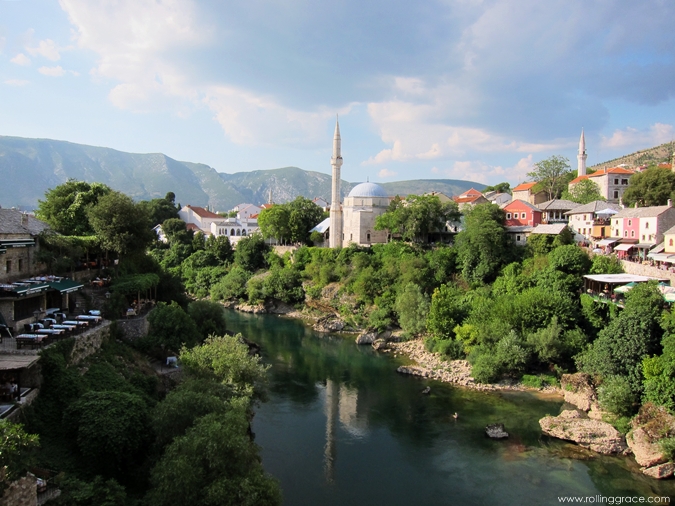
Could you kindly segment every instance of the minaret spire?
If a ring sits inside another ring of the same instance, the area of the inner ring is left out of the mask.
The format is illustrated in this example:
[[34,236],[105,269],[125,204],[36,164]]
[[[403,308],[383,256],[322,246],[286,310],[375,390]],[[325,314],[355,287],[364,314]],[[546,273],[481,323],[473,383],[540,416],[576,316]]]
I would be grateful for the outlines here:
[[342,224],[342,211],[340,205],[340,201],[341,193],[340,189],[341,181],[341,168],[343,161],[341,154],[341,139],[337,114],[333,142],[333,152],[331,160],[332,170],[332,193],[330,213],[329,245],[331,248],[342,247],[342,241],[343,227]]
[[578,170],[577,176],[586,175],[586,161],[587,157],[585,141],[584,129],[582,128],[581,136],[580,137],[578,153],[577,157],[578,161]]

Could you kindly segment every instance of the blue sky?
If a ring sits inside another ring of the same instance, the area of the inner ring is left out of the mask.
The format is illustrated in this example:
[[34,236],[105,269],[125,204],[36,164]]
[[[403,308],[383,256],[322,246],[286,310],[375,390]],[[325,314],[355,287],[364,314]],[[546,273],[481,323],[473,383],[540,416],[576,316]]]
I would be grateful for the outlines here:
[[675,139],[675,1],[585,0],[387,0],[320,2],[297,0],[198,1],[193,0],[0,0],[0,135],[59,139],[141,153],[162,152],[176,159],[205,163],[225,173],[290,166],[328,173],[334,117],[339,112],[343,144],[343,177],[350,181],[389,181],[425,178],[456,178],[488,183],[524,181],[533,163],[555,154],[567,156],[574,169],[580,129],[585,127],[589,165]]

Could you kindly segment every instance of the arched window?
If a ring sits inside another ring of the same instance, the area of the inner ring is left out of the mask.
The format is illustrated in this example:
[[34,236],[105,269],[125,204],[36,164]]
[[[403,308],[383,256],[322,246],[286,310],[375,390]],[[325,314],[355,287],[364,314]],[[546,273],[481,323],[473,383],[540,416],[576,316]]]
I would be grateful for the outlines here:
[[234,236],[235,234],[235,233],[234,229],[231,229],[230,234],[230,236]]
[[672,237],[669,241],[669,246],[673,246],[673,240]]
[[236,234],[237,236],[241,236],[241,230],[239,229],[237,229]]
[[243,229],[242,232],[242,236],[246,236],[247,234],[247,233],[246,229]]

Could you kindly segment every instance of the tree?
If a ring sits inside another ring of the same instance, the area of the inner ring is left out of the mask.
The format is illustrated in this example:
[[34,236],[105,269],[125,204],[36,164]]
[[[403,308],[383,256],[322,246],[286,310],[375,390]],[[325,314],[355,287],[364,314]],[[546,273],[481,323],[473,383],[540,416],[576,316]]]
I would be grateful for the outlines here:
[[508,182],[503,182],[492,186],[488,186],[483,189],[483,193],[486,193],[490,191],[494,191],[497,193],[507,193],[511,194],[511,190],[510,185]]
[[149,201],[142,201],[137,204],[148,214],[151,225],[163,224],[167,219],[178,219],[178,209],[175,204],[175,195],[173,192],[169,192],[164,198],[153,199]]
[[74,438],[79,453],[94,474],[101,474],[108,477],[122,476],[141,458],[149,443],[149,420],[146,404],[140,396],[130,393],[115,391],[94,391],[86,393],[66,410],[63,421]]
[[546,159],[538,162],[534,164],[535,170],[528,173],[528,177],[539,184],[543,190],[547,193],[549,200],[559,197],[564,189],[562,184],[566,175],[570,170],[569,161],[565,156],[554,155]]
[[45,195],[45,200],[38,201],[38,208],[36,212],[36,216],[50,225],[52,229],[64,235],[84,236],[93,235],[94,230],[90,223],[87,213],[89,208],[97,203],[101,197],[109,194],[112,190],[106,185],[99,183],[91,183],[69,179],[68,181],[47,191]]
[[667,205],[667,200],[675,198],[675,173],[668,169],[654,167],[635,174],[630,177],[628,187],[622,197],[623,203],[628,206],[632,206],[637,202],[640,207]]
[[228,263],[232,262],[234,255],[234,251],[227,235],[219,236],[212,234],[206,239],[205,250],[211,253],[223,263]]
[[249,272],[254,272],[266,266],[266,254],[271,248],[265,243],[262,234],[254,234],[247,237],[243,238],[237,243],[234,255],[235,262]]
[[427,320],[427,329],[434,338],[443,340],[452,339],[455,327],[461,324],[464,319],[468,316],[469,310],[469,306],[464,296],[464,292],[456,286],[444,284],[435,290],[431,299],[431,303]]
[[258,224],[262,234],[265,239],[274,238],[281,242],[290,239],[289,217],[290,213],[287,206],[278,204],[261,211],[258,217]]
[[259,356],[251,356],[247,347],[243,342],[243,337],[239,334],[235,336],[213,336],[206,339],[202,345],[190,349],[183,347],[180,354],[181,362],[188,373],[198,378],[217,381],[229,387],[243,395],[259,397],[263,395],[266,381],[266,372],[269,367],[261,365]]
[[168,305],[165,303],[161,302],[148,314],[149,331],[149,335],[155,342],[169,351],[176,353],[180,350],[183,345],[193,346],[200,341],[201,334],[194,320],[174,301]]
[[15,424],[4,419],[0,421],[0,481],[6,484],[19,478],[25,474],[29,466],[34,463],[37,450],[40,445],[38,436],[33,434],[26,433],[21,424]]
[[119,256],[138,252],[143,252],[153,239],[150,222],[145,211],[137,205],[127,196],[119,192],[110,192],[99,199],[96,205],[90,208],[87,214],[93,230],[98,237],[104,249],[116,252]]
[[310,230],[320,223],[325,218],[323,209],[310,200],[299,195],[297,198],[287,204],[289,211],[288,225],[290,233],[290,238],[293,243],[302,243],[306,244],[309,242]]
[[393,234],[400,234],[404,241],[428,242],[428,236],[435,232],[444,231],[447,221],[455,221],[459,219],[460,215],[457,205],[454,201],[442,203],[437,195],[408,195],[404,201],[395,199],[391,202],[387,212],[376,218],[375,230],[388,230]]
[[568,200],[581,204],[587,204],[594,201],[605,201],[605,199],[600,192],[600,188],[595,182],[590,179],[582,179],[573,186],[571,190],[564,190],[562,194],[562,198]]
[[145,502],[151,506],[171,506],[178,504],[185,506],[273,506],[281,504],[281,493],[277,482],[264,473],[257,450],[247,434],[249,423],[245,403],[233,400],[225,413],[213,413],[198,419],[194,426],[190,427],[183,436],[178,437],[169,445],[156,466],[152,469],[151,480],[152,487]]
[[479,204],[468,211],[465,217],[465,229],[459,233],[456,240],[457,256],[458,265],[461,266],[463,277],[468,281],[484,283],[494,280],[502,267],[508,263],[511,250],[504,226],[505,214],[499,207],[493,204]]
[[396,299],[395,306],[400,326],[406,334],[413,336],[421,334],[425,330],[427,318],[429,311],[429,298],[422,293],[418,285],[412,283],[408,283],[399,294]]
[[207,300],[199,300],[190,303],[188,306],[188,314],[196,324],[203,339],[211,335],[224,335],[226,331],[226,325],[225,314],[221,305],[215,302]]

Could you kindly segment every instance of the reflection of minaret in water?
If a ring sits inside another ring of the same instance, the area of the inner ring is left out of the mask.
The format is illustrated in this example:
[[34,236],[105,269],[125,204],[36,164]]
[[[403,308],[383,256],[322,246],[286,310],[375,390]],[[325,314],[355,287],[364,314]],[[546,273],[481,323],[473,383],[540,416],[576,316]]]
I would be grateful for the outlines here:
[[336,456],[336,425],[339,407],[339,383],[329,379],[326,380],[325,401],[326,425],[326,441],[324,449],[324,469],[326,481],[330,483],[334,482],[334,464]]

